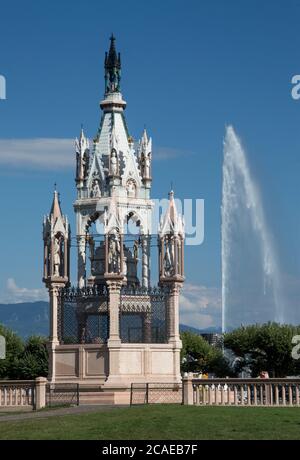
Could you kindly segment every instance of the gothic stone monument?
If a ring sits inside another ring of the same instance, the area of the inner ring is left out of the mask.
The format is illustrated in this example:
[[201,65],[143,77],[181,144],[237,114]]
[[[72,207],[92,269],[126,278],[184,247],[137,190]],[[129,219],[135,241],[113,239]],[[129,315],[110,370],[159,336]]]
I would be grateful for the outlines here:
[[[124,114],[126,104],[120,91],[121,69],[120,54],[116,54],[115,39],[112,35],[109,52],[105,55],[105,94],[100,106],[103,111],[99,129],[93,143],[92,150],[82,128],[76,143],[76,176],[77,198],[74,204],[76,216],[76,238],[72,238],[72,246],[77,246],[77,286],[72,288],[70,280],[70,254],[71,240],[69,223],[62,213],[58,194],[55,190],[50,214],[44,218],[43,230],[44,248],[44,281],[49,291],[50,301],[50,337],[48,347],[50,359],[49,381],[53,383],[78,383],[82,385],[101,387],[109,402],[128,403],[131,383],[176,383],[180,382],[179,292],[184,280],[183,267],[184,251],[184,226],[182,217],[177,213],[173,191],[169,195],[168,208],[160,220],[158,235],[154,238],[151,223],[153,203],[150,197],[152,178],[152,143],[145,130],[140,141],[136,145],[129,135]],[[158,241],[159,278],[157,287],[152,287],[150,281],[151,235],[153,242]],[[135,227],[135,233],[128,230]]]

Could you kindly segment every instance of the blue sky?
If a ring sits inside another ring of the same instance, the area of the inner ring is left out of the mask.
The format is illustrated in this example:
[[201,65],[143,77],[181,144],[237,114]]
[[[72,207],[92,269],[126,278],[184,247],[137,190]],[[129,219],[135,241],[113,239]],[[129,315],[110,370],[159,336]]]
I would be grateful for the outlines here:
[[[122,55],[122,93],[128,104],[126,114],[129,130],[135,138],[139,137],[145,124],[153,139],[154,174],[153,197],[165,197],[173,180],[176,195],[182,198],[203,198],[205,202],[205,242],[200,246],[186,250],[186,274],[191,293],[183,295],[186,307],[185,322],[206,326],[220,324],[220,292],[221,274],[220,251],[220,219],[222,148],[225,126],[232,123],[246,147],[250,168],[261,192],[268,225],[273,237],[288,298],[289,320],[298,321],[300,273],[300,221],[299,202],[300,102],[291,98],[291,77],[300,73],[300,41],[299,34],[300,2],[295,0],[281,1],[196,0],[106,1],[18,1],[12,0],[1,7],[0,54],[0,74],[5,76],[7,83],[7,101],[0,100],[0,151],[1,231],[0,300],[20,300],[24,298],[38,298],[40,294],[42,258],[41,225],[43,214],[49,212],[55,180],[61,193],[63,210],[70,218],[75,233],[72,205],[75,195],[74,179],[75,155],[71,145],[58,143],[61,153],[48,145],[33,145],[32,140],[39,138],[56,139],[72,139],[78,136],[81,122],[90,138],[96,134],[100,118],[99,100],[103,97],[103,60],[111,32],[117,36],[117,47]],[[15,143],[7,143],[7,139],[15,139]]]

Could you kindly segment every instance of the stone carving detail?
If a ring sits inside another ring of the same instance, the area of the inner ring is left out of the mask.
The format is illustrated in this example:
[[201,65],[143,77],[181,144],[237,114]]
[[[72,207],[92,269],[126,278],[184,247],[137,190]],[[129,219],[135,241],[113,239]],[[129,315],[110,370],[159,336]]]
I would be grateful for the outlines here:
[[172,276],[174,273],[174,246],[172,238],[169,237],[166,241],[165,249],[164,262],[164,272],[166,276]]
[[133,179],[129,179],[127,182],[126,186],[127,194],[128,197],[135,197],[136,195],[136,185],[134,180]]
[[96,198],[100,197],[101,195],[101,193],[98,179],[95,179],[93,182],[92,190],[91,193],[91,197]]
[[118,174],[118,159],[116,151],[113,149],[111,153],[110,162],[110,175],[113,176],[117,176]]
[[60,235],[56,235],[53,242],[53,274],[55,277],[59,277],[60,276],[61,256],[61,250]]

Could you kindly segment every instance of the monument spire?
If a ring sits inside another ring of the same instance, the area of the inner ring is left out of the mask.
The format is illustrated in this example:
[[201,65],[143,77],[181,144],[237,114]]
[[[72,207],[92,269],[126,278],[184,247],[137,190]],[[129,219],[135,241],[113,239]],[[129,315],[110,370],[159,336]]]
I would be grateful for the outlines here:
[[120,92],[121,68],[121,62],[120,53],[117,53],[115,43],[116,40],[113,33],[110,38],[110,45],[109,52],[105,54],[105,60],[104,64],[105,74],[105,96],[109,93]]
[[56,189],[56,183],[54,193],[53,200],[50,212],[50,216],[53,216],[54,220],[55,220],[62,217],[62,215],[59,198],[59,194]]

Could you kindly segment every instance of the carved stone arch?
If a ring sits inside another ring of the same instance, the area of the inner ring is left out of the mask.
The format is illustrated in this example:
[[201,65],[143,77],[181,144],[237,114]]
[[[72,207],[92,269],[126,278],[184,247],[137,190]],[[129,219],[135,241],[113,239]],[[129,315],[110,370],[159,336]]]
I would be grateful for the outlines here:
[[124,223],[128,223],[131,219],[136,225],[136,226],[140,227],[141,223],[141,218],[135,210],[130,210],[130,211],[126,213]]
[[100,213],[98,212],[96,212],[89,216],[89,217],[85,226],[85,230],[87,234],[88,233],[90,228],[96,221],[100,216]]
[[90,215],[85,226],[86,233],[88,233],[90,227],[99,219],[101,223],[104,223],[105,210],[101,211],[97,211]]

